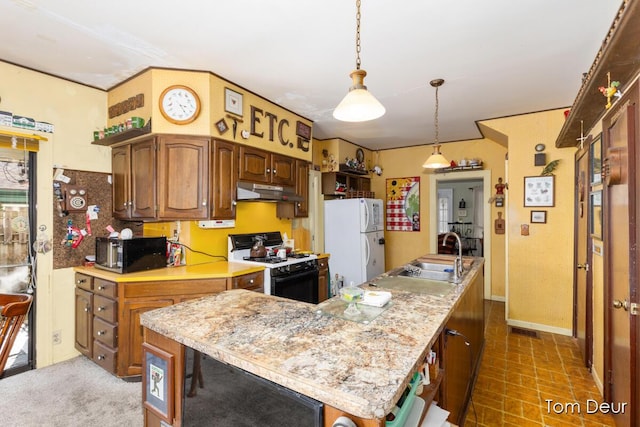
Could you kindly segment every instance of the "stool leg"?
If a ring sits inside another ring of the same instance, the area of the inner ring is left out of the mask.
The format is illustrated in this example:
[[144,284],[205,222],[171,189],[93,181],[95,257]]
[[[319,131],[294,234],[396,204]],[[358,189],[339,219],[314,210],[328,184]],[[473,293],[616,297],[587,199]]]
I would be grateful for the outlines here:
[[197,389],[196,391],[198,381],[200,381],[200,387],[203,388],[203,378],[201,370],[201,352],[194,350],[194,358],[192,376],[190,389],[187,395],[189,397],[194,397],[197,393]]

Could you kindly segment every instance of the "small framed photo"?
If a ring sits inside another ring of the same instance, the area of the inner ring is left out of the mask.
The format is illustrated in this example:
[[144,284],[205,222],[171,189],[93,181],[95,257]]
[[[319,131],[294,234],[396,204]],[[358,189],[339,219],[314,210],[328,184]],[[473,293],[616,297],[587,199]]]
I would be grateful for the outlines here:
[[153,412],[163,420],[169,424],[173,424],[174,408],[173,379],[174,379],[174,356],[148,343],[143,343],[143,373],[142,377],[143,387],[143,406]]
[[229,129],[226,122],[223,117],[223,119],[221,119],[215,124],[219,134],[223,134]]
[[310,140],[311,138],[311,127],[300,121],[296,121],[296,135],[302,137],[303,139]]
[[243,95],[228,88],[225,88],[225,111],[242,117],[243,113]]
[[546,223],[547,221],[547,211],[531,211],[531,215],[530,222],[533,223]]
[[590,193],[589,208],[590,209],[589,216],[590,235],[595,239],[602,240],[603,220],[603,211],[602,194],[602,190],[598,190]]
[[554,207],[554,175],[548,176],[536,176],[524,177],[524,207]]

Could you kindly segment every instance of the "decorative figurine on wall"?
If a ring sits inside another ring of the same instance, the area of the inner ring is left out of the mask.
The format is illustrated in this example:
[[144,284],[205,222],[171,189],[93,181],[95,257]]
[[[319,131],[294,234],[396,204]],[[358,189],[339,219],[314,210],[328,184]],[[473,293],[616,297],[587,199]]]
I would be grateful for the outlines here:
[[600,91],[607,99],[606,109],[609,109],[612,105],[611,99],[614,97],[621,97],[622,93],[618,88],[621,82],[617,81],[610,81],[610,74],[608,71],[607,75],[608,85],[606,88],[602,86],[598,88]]
[[504,206],[504,199],[505,197],[504,190],[509,188],[507,183],[503,183],[503,179],[499,176],[498,182],[495,186],[496,194],[489,199],[488,202],[491,203],[495,202],[496,207],[500,207]]

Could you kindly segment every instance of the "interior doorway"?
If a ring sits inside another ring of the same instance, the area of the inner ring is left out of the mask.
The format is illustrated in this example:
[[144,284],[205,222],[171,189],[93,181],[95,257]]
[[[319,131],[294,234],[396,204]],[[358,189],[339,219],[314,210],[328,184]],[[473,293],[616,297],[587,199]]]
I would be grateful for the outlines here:
[[[455,196],[455,188],[453,199],[452,214],[453,222],[458,222],[463,224],[451,224],[455,229],[457,225],[458,230],[477,241],[477,245],[474,251],[468,251],[469,255],[485,257],[484,274],[484,299],[491,299],[491,222],[491,206],[487,201],[492,190],[491,185],[491,170],[471,170],[459,172],[437,173],[429,175],[430,195],[429,208],[430,252],[437,253],[437,246],[439,230],[438,218],[439,214],[438,191],[447,188],[451,188],[452,183],[464,189],[473,188],[471,199],[467,200],[469,196],[464,194],[458,200]],[[467,201],[475,205],[474,214],[467,208]],[[461,198],[465,199],[464,208],[460,208]],[[456,215],[465,210],[464,216]],[[476,211],[482,214],[478,216],[474,215]],[[464,224],[469,222],[474,222],[474,224]]]
[[[33,244],[35,232],[35,165],[36,157],[35,153],[20,149],[0,148],[0,293],[24,293],[35,294],[35,272]],[[5,377],[34,368],[34,347],[35,303],[33,303],[27,319],[23,324],[11,351],[5,367],[3,377]]]

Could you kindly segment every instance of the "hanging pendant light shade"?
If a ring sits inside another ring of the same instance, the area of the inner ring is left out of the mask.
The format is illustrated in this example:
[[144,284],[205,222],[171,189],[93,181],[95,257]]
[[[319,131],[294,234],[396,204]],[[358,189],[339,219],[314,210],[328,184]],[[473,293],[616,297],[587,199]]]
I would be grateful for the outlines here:
[[435,102],[435,131],[434,150],[430,157],[423,163],[423,168],[434,169],[444,168],[450,166],[450,162],[441,154],[440,149],[441,145],[438,144],[439,132],[438,112],[439,108],[438,88],[444,84],[444,79],[435,79],[429,82],[431,86],[436,88]]
[[351,72],[352,84],[347,94],[333,112],[333,117],[340,121],[353,122],[362,122],[372,120],[380,117],[385,114],[385,107],[369,92],[364,84],[364,78],[368,73],[360,68],[361,63],[360,56],[360,8],[361,0],[356,1],[357,12],[356,16],[357,20],[356,39],[356,69]]

